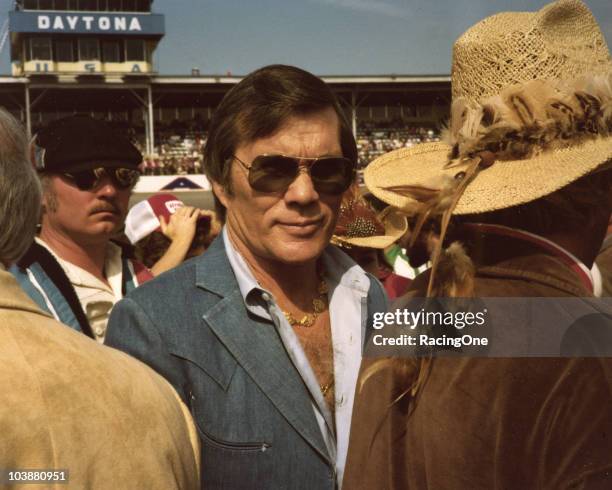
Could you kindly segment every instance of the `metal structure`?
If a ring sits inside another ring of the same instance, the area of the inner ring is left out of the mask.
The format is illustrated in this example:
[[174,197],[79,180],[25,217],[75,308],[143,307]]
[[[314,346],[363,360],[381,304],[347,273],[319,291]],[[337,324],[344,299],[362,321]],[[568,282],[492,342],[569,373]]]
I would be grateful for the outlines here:
[[[242,77],[214,76],[180,76],[174,77],[150,75],[144,76],[127,75],[122,77],[103,75],[85,77],[73,74],[61,74],[49,75],[31,74],[23,77],[0,77],[0,103],[24,122],[30,132],[53,119],[72,113],[87,113],[110,120],[124,121],[135,127],[142,127],[146,151],[151,154],[155,147],[155,125],[196,118],[207,121],[227,90],[240,81]],[[434,127],[447,117],[450,98],[450,76],[369,76],[337,77],[322,77],[337,94],[356,133],[360,121],[385,120],[396,118],[408,123]]]
[[[12,76],[0,77],[0,103],[24,121],[30,134],[51,120],[72,113],[89,113],[95,116],[125,123],[138,131],[146,153],[153,154],[156,147],[156,125],[161,126],[169,122],[198,119],[204,125],[227,90],[240,81],[240,76],[200,76],[197,70],[190,76],[158,76],[152,63],[154,51],[164,34],[164,16],[152,11],[152,0],[16,0],[8,20],[0,29],[0,51],[10,35]],[[450,94],[450,78],[446,76],[389,76],[324,77],[339,97],[356,135],[359,121],[396,118],[406,123],[435,125],[447,116]]]

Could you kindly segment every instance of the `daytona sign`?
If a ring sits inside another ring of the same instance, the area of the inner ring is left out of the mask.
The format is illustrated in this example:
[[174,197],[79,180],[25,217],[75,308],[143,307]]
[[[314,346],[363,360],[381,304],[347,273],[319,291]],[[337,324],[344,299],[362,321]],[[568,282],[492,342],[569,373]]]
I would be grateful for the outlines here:
[[9,26],[11,32],[41,33],[102,34],[120,34],[155,35],[164,36],[164,16],[159,14],[128,15],[119,13],[115,14],[74,13],[56,14],[47,12],[43,13],[33,12],[14,11],[9,14],[10,21]]

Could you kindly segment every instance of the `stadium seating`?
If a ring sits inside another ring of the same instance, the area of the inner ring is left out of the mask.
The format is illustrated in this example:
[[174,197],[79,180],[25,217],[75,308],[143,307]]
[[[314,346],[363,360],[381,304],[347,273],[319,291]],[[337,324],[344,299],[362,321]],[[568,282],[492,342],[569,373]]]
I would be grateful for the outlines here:
[[[202,153],[206,138],[206,122],[199,120],[192,120],[188,121],[174,121],[168,124],[157,123],[155,139],[157,143],[153,155],[145,155],[142,170],[144,175],[173,175],[196,174],[202,173]],[[139,142],[141,150],[145,154],[142,142]]]
[[372,123],[358,127],[357,138],[357,142],[359,161],[359,166],[363,168],[374,159],[383,154],[396,149],[408,147],[421,143],[428,142],[440,141],[440,134],[432,128],[428,128],[419,126],[402,126],[398,124],[393,124],[382,122],[377,123]]
[[[167,124],[156,123],[156,143],[155,152],[151,155],[146,155],[142,169],[144,175],[174,175],[202,173],[202,152],[206,139],[206,124],[201,121],[192,120],[187,122],[174,121]],[[429,127],[403,125],[397,121],[379,121],[374,123],[364,123],[358,127],[357,138],[357,143],[360,168],[364,168],[370,161],[387,152],[425,142],[440,141],[439,132]],[[135,137],[136,142],[145,155],[143,139]]]

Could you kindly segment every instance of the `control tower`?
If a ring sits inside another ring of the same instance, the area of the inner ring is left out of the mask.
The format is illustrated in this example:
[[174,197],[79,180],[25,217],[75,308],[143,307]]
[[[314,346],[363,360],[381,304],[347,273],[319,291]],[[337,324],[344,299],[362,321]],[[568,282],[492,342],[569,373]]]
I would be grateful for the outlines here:
[[164,33],[164,15],[152,13],[152,0],[17,0],[13,9],[9,14],[9,29],[11,41],[11,60],[13,76],[59,75],[98,75],[110,78],[132,75],[146,76],[154,73],[153,54]]

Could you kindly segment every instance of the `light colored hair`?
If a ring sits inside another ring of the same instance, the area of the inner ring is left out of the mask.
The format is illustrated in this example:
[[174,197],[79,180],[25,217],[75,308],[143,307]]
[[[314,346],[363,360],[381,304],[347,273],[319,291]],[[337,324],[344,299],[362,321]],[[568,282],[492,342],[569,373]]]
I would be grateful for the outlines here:
[[41,185],[43,200],[42,208],[41,213],[52,213],[56,212],[59,206],[58,197],[51,180],[51,175],[42,173],[38,175]]
[[40,212],[41,198],[41,191],[40,184],[35,171],[30,161],[28,140],[22,125],[4,109],[0,107],[0,262],[6,265],[10,265],[19,259],[32,243],[34,236]]

